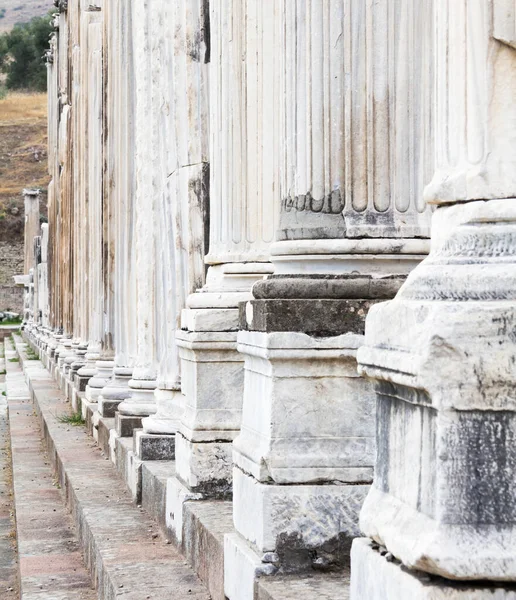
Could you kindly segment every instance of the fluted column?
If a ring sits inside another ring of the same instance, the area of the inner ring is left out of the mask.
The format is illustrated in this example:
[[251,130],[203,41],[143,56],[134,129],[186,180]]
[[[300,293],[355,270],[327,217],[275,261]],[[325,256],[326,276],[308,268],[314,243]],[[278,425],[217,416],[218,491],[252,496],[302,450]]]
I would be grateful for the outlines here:
[[136,352],[136,279],[134,275],[135,247],[134,242],[134,139],[132,127],[134,96],[132,81],[132,7],[130,3],[111,0],[105,26],[107,38],[110,77],[108,81],[107,105],[110,133],[110,146],[111,152],[108,156],[110,211],[113,229],[114,259],[109,268],[112,273],[112,281],[106,284],[111,287],[114,300],[111,304],[113,327],[113,341],[115,352],[113,376],[105,385],[99,397],[99,413],[105,417],[114,417],[117,406],[131,394],[128,385],[131,378]]
[[150,23],[151,19],[151,0],[138,0],[133,3],[132,24],[132,34],[134,42],[135,126],[134,146],[135,150],[135,196],[133,217],[135,225],[135,269],[134,276],[137,280],[136,299],[136,353],[134,369],[129,384],[131,391],[131,397],[124,400],[118,408],[121,415],[141,417],[154,413],[156,409],[154,394],[156,386],[157,370],[155,297],[156,211],[156,192],[154,174],[154,162],[156,158],[157,122],[152,110],[152,85],[153,67],[151,49],[152,40]]
[[[425,28],[431,3],[414,3],[408,0],[331,0],[327,2],[287,0],[274,3],[274,18],[267,33],[281,32],[269,42],[277,74],[279,134],[277,143],[280,198],[276,209],[281,212],[277,240],[270,248],[275,274],[253,285],[253,298],[245,306],[245,330],[238,333],[238,349],[246,362],[241,430],[233,443],[233,516],[236,533],[225,537],[225,595],[232,600],[251,598],[254,584],[252,573],[268,574],[279,569],[300,569],[300,562],[338,569],[347,563],[351,540],[359,534],[358,515],[372,479],[375,450],[374,392],[371,384],[356,375],[356,353],[363,339],[365,317],[372,304],[393,297],[408,274],[427,252],[430,212],[420,196],[432,173],[432,35]],[[262,563],[262,555],[270,553],[273,564]]]
[[[161,27],[154,37],[157,41],[155,50],[157,70],[154,97],[154,111],[158,120],[159,142],[157,146],[159,155],[155,165],[158,190],[157,209],[156,308],[159,321],[157,342],[159,355],[157,400],[158,412],[143,422],[145,432],[155,434],[175,434],[179,426],[183,408],[179,358],[175,335],[187,296],[204,284],[205,220],[207,216],[209,181],[208,146],[208,99],[207,95],[209,50],[206,26],[208,17],[207,6],[201,4],[195,11],[186,0],[170,5],[161,2],[155,11],[157,24],[161,22]],[[173,39],[166,34],[170,29],[176,33]],[[163,102],[163,93],[167,100]]]
[[[409,272],[428,245],[419,239],[429,236],[430,211],[422,197],[422,189],[433,173],[432,124],[432,36],[424,26],[430,16],[432,3],[411,3],[401,0],[376,2],[351,0],[335,0],[322,4],[299,0],[285,4],[285,42],[283,126],[285,143],[281,166],[281,217],[278,241],[272,251],[278,273],[313,272],[371,271],[371,264],[360,265],[365,255],[376,254],[377,273],[385,263],[385,272]],[[392,238],[414,240],[410,243],[390,242]],[[366,238],[377,240],[372,245]]]
[[274,28],[275,5],[238,0],[226,0],[210,6],[211,47],[210,53],[210,246],[205,261],[209,266],[206,284],[200,293],[188,297],[187,305],[191,310],[184,314],[184,323],[191,331],[229,331],[238,329],[238,303],[249,298],[252,284],[273,270],[269,262],[269,248],[277,228],[278,198],[277,164],[280,135],[277,110],[279,91],[271,45],[280,32]]
[[[87,61],[84,65],[82,84],[86,88],[84,107],[87,112],[87,168],[83,182],[87,187],[86,197],[87,209],[86,217],[88,222],[87,247],[86,251],[88,275],[87,281],[88,291],[87,309],[89,314],[88,325],[88,346],[85,356],[86,364],[78,372],[78,376],[86,381],[95,375],[97,362],[101,352],[103,309],[102,219],[103,199],[103,89],[103,39],[102,12],[99,6],[90,5],[84,15],[85,21],[83,32],[87,35],[85,49],[82,45],[82,52],[86,53]],[[89,400],[96,400],[96,395],[91,388],[86,388],[86,395]]]
[[89,16],[85,11],[85,2],[71,3],[67,6],[67,16],[69,31],[69,52],[71,88],[70,92],[71,112],[71,130],[73,162],[73,185],[72,189],[74,250],[73,256],[74,310],[73,335],[72,348],[73,354],[64,361],[70,365],[67,371],[67,387],[74,410],[79,410],[77,391],[84,391],[86,379],[77,379],[77,371],[84,366],[89,337],[88,325],[89,319],[87,288],[88,282],[87,229],[83,225],[88,221],[87,188],[87,138],[88,116],[86,107],[87,97],[86,79],[88,75],[87,64],[88,59],[87,50],[88,46],[87,27]]
[[210,119],[209,164],[209,250],[204,262],[208,265],[206,284],[188,297],[176,337],[181,359],[181,386],[184,397],[184,408],[176,441],[176,506],[173,526],[177,536],[181,535],[182,500],[192,491],[202,495],[223,497],[230,495],[232,474],[231,444],[240,427],[243,386],[243,361],[236,348],[236,332],[239,326],[239,302],[249,299],[252,285],[272,271],[268,248],[273,240],[278,221],[279,194],[277,161],[279,136],[277,109],[279,93],[273,48],[276,37],[281,33],[275,24],[276,4],[242,0],[225,0],[210,4],[209,23],[209,113]]
[[[426,26],[435,30],[436,148],[436,172],[423,195],[437,205],[432,224],[432,247],[429,257],[414,270],[394,300],[374,308],[368,317],[365,345],[358,354],[361,371],[375,382],[377,397],[377,459],[375,480],[362,510],[360,524],[368,539],[354,542],[352,553],[352,598],[393,599],[417,598],[513,598],[516,569],[513,548],[516,520],[511,499],[514,494],[515,381],[514,368],[516,349],[512,333],[515,321],[516,227],[516,152],[516,48],[514,0],[456,2],[435,0],[434,13]],[[384,557],[388,551],[394,559],[388,562]]]

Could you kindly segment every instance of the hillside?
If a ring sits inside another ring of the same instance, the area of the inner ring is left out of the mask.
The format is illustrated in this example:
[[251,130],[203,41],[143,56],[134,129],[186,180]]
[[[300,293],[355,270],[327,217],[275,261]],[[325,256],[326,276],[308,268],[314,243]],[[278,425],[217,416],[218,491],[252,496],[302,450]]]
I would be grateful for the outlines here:
[[23,228],[24,224],[22,191],[23,187],[42,188],[42,217],[46,209],[46,188],[49,179],[47,171],[47,117],[46,94],[34,94],[12,93],[0,101],[0,237],[1,241],[23,239]]
[[33,17],[42,16],[54,7],[52,0],[0,0],[0,33],[10,30],[16,23],[25,22],[30,21]]

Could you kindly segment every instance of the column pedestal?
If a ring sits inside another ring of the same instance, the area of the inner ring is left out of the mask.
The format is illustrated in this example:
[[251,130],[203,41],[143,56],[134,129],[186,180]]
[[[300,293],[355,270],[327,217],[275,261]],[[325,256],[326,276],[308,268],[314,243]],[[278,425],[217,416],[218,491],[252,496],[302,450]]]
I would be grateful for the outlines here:
[[77,390],[79,392],[86,392],[87,385],[89,381],[96,373],[96,363],[100,357],[100,345],[97,347],[89,344],[84,355],[84,364],[77,372],[75,381]]
[[95,373],[88,382],[85,397],[90,402],[98,402],[99,397],[101,394],[103,389],[109,382],[113,373],[114,361],[109,359],[109,357],[103,357],[95,363]]
[[137,367],[133,371],[133,378],[129,381],[128,385],[131,395],[120,403],[118,407],[118,411],[115,418],[115,428],[118,436],[123,437],[127,437],[132,436],[134,430],[142,427],[142,419],[156,412],[155,393],[157,384],[155,379],[144,379],[143,374],[138,377],[139,373]]
[[133,368],[114,366],[112,379],[108,380],[102,389],[98,399],[98,411],[101,416],[107,418],[114,418],[119,405],[124,400],[130,397],[131,393],[129,386],[129,382],[132,377]]
[[[348,563],[351,541],[358,533],[358,513],[372,481],[374,457],[374,394],[372,386],[356,374],[356,352],[362,338],[360,334],[348,333],[340,336],[315,338],[302,333],[241,331],[238,335],[238,350],[245,359],[245,386],[241,432],[234,442],[233,513],[237,534],[227,537],[225,544],[225,592],[231,600],[251,600],[255,574],[264,568],[267,573],[300,571],[313,568],[338,569]],[[250,578],[243,581],[242,573]]]
[[243,360],[236,348],[236,333],[229,331],[207,332],[177,331],[176,336],[182,366],[182,390],[184,394],[184,410],[176,442],[176,472],[178,477],[192,492],[214,497],[225,497],[231,494],[232,463],[231,444],[240,428],[243,387]]
[[[515,450],[516,427],[515,370],[516,345],[511,332],[516,324],[515,247],[516,202],[512,199],[472,202],[439,208],[434,215],[432,252],[412,274],[393,301],[374,307],[369,314],[365,346],[359,350],[360,371],[375,381],[377,397],[378,443],[375,483],[364,504],[360,520],[361,530],[403,563],[404,568],[423,571],[454,581],[466,581],[477,599],[487,594],[485,581],[491,581],[492,594],[496,597],[498,582],[516,582],[516,514],[512,500],[516,493]],[[379,560],[373,553],[356,550],[353,566],[360,572],[369,572]],[[431,584],[440,595],[440,584]]]
[[381,547],[367,539],[359,538],[354,541],[351,554],[352,559],[351,582],[351,598],[358,600],[510,600],[516,600],[516,586],[510,584],[486,585],[478,586],[471,582],[460,582],[448,581],[439,577],[432,576],[420,571],[412,571],[402,566],[385,548]]
[[82,380],[78,372],[86,365],[86,356],[88,344],[86,343],[80,342],[76,354],[76,360],[70,365],[69,378],[71,382],[71,400],[73,409],[77,412],[80,408],[78,395],[80,391],[83,392],[87,383],[88,379]]

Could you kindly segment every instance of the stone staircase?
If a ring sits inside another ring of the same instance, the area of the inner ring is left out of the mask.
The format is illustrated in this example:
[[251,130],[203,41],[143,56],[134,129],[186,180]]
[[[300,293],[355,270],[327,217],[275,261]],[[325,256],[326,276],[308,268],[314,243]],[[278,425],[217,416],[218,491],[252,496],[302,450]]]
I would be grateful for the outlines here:
[[[167,482],[175,467],[171,461],[145,461],[135,465],[131,438],[110,439],[111,419],[93,420],[92,407],[86,407],[85,426],[62,422],[63,416],[70,414],[70,404],[40,360],[33,360],[20,336],[14,342],[6,338],[6,391],[11,439],[19,582],[21,599],[79,600],[124,598],[128,600],[203,599],[224,600],[224,534],[232,532],[232,504],[226,501],[192,501],[184,503],[182,543],[177,546],[167,524]],[[265,577],[256,581],[255,600],[287,600],[294,599],[347,600],[349,596],[349,573],[314,573],[310,575]],[[9,573],[16,576],[16,563],[13,557]],[[16,586],[4,577],[6,588]]]

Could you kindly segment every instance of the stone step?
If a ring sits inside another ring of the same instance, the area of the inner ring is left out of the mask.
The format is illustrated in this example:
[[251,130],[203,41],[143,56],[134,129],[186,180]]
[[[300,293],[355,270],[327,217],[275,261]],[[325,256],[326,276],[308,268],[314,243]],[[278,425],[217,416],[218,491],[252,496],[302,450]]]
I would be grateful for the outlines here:
[[[180,549],[186,559],[208,589],[212,600],[224,600],[224,534],[233,533],[232,503],[227,501],[209,500],[191,500],[183,503],[183,537]],[[98,442],[102,450],[102,455],[108,455],[106,444],[111,437],[112,448],[109,453],[116,463],[120,478],[124,481],[133,499],[141,503],[142,507],[158,526],[165,540],[174,541],[174,534],[168,523],[167,491],[175,473],[175,461],[141,461],[134,455],[133,438],[113,436],[114,419],[100,418],[98,424]],[[265,577],[257,581],[255,600],[286,600],[293,598],[300,600],[319,598],[323,600],[349,600],[349,572],[336,574],[330,573],[315,573],[307,575]],[[82,406],[91,413],[92,407],[83,401]],[[94,433],[90,425],[90,436]],[[92,415],[89,420],[92,424]]]
[[303,576],[296,575],[284,576],[262,577],[257,580],[256,589],[256,600],[350,600],[350,573],[347,571],[343,573],[321,573]]
[[6,385],[12,458],[12,473],[16,522],[16,537],[19,555],[20,600],[92,600],[96,598],[71,521],[53,475],[49,460],[43,451],[39,424],[22,371],[18,363],[7,363]]
[[32,399],[41,419],[45,442],[74,520],[84,552],[87,566],[91,572],[100,600],[110,600],[121,597],[125,600],[163,600],[172,598],[208,600],[210,595],[177,549],[160,536],[157,527],[143,509],[136,506],[112,464],[95,445],[83,427],[70,427],[59,422],[56,416],[69,412],[69,405],[53,380],[40,363],[28,366],[24,359],[23,350],[20,346],[22,360],[29,378]]
[[[16,545],[16,534],[14,516],[14,503],[12,493],[12,468],[11,464],[9,430],[5,377],[0,374],[0,598],[7,600],[14,600],[20,598],[19,589],[17,556]],[[5,366],[4,358],[0,358],[0,371],[4,372]],[[0,342],[0,356],[3,356],[3,344]]]
[[[192,501],[184,502],[182,519],[183,531],[181,549],[185,557],[207,587],[213,600],[224,600],[224,535],[233,531],[232,502],[217,500]],[[171,461],[144,461],[142,465],[141,477],[142,483],[142,505],[155,520],[165,536],[174,539],[174,533],[168,528],[167,517],[167,483],[175,472],[175,463]]]

